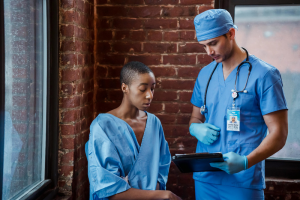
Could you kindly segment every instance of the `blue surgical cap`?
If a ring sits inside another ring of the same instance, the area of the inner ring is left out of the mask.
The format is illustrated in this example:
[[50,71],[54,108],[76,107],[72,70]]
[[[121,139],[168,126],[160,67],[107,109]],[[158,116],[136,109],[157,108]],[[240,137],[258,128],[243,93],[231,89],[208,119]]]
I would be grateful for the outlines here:
[[234,28],[237,29],[237,26],[233,24],[233,21],[231,16],[229,12],[223,9],[212,9],[204,12],[200,14],[195,17],[194,22],[196,33],[197,39],[198,41],[202,41],[218,37],[228,32],[230,28]]

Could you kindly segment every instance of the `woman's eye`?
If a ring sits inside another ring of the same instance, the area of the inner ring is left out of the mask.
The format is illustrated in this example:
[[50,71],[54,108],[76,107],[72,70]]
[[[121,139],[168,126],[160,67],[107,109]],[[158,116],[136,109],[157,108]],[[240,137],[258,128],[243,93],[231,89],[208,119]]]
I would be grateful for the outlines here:
[[143,90],[139,90],[142,92],[145,92],[146,90],[147,89]]
[[154,88],[151,88],[151,91],[154,91]]

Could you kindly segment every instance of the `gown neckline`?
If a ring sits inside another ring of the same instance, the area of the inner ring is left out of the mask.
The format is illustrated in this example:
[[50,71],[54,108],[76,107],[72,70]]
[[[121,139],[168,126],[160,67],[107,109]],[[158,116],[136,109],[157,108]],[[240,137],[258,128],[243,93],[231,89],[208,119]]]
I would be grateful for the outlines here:
[[127,129],[128,128],[133,132],[133,136],[135,140],[136,145],[137,144],[139,152],[140,154],[140,150],[143,145],[144,141],[143,143],[145,137],[148,123],[149,116],[147,112],[148,111],[144,111],[147,116],[146,124],[145,127],[143,137],[140,145],[137,139],[136,135],[131,126],[125,121],[124,120],[117,117],[116,116],[109,113],[102,113],[104,114],[108,114],[121,121],[127,125]]

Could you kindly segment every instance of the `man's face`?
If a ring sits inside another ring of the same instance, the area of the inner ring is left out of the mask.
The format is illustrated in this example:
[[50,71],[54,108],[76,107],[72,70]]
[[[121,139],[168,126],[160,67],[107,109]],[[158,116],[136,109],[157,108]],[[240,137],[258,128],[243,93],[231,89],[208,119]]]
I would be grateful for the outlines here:
[[232,122],[235,122],[235,117],[232,117]]
[[218,63],[225,61],[228,57],[230,57],[231,48],[230,41],[227,35],[226,36],[226,37],[223,35],[218,37],[199,42],[203,47],[206,51],[209,56],[210,56]]

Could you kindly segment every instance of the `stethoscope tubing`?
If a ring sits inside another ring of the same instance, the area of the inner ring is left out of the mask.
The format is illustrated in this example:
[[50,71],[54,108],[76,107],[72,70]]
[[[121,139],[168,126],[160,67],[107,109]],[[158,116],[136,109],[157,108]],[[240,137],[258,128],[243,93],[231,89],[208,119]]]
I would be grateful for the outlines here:
[[[239,93],[240,92],[244,92],[247,85],[250,74],[252,69],[252,65],[249,61],[249,57],[248,52],[245,48],[242,47],[243,50],[245,50],[247,56],[246,61],[244,61],[238,65],[237,70],[235,82],[235,92]],[[243,64],[247,64],[249,65],[248,74],[245,86],[244,86],[243,90],[239,91],[236,88],[237,79],[239,74],[240,68]],[[206,112],[206,100],[207,92],[209,85],[209,84],[214,73],[219,63],[216,63],[216,64],[209,78],[208,82],[206,86],[204,98],[204,104],[201,108],[201,114],[207,113]]]

